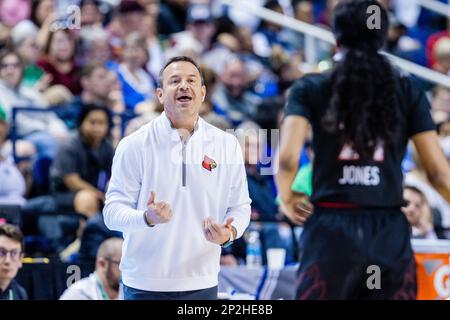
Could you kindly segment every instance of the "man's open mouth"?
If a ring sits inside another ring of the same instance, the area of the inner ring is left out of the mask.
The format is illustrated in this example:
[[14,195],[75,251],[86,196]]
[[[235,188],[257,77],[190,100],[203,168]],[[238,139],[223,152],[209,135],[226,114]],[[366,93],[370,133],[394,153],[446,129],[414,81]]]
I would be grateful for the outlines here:
[[191,96],[183,95],[184,96],[177,97],[177,101],[182,102],[188,102],[192,100],[192,97]]

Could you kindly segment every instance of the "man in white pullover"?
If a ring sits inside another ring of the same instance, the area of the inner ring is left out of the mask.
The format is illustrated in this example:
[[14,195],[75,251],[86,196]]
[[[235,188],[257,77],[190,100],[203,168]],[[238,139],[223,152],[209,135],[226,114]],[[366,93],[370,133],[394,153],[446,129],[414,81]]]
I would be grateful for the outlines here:
[[217,299],[217,291],[221,246],[227,246],[242,235],[250,220],[250,202],[242,153],[236,137],[211,126],[199,117],[199,110],[207,92],[200,69],[191,58],[181,56],[170,59],[162,69],[156,94],[165,111],[158,117],[120,142],[113,160],[112,172],[103,212],[106,227],[123,232],[124,239],[123,254],[120,266],[124,288],[124,299]]

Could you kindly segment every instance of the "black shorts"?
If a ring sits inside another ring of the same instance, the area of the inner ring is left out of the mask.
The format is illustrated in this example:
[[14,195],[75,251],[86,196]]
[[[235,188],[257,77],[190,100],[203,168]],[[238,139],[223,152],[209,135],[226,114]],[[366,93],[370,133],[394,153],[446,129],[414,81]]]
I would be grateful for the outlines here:
[[305,224],[300,243],[302,251],[300,257],[300,266],[297,281],[296,299],[416,299],[417,291],[416,266],[410,240],[410,227],[403,213],[398,209],[333,209],[316,207],[314,213]]

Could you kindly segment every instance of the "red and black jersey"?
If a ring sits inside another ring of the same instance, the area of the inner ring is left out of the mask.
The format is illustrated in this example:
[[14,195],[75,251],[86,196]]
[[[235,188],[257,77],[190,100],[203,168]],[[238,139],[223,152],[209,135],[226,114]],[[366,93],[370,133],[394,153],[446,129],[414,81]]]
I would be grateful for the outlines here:
[[424,94],[419,88],[415,86],[410,78],[395,71],[396,93],[396,107],[399,112],[398,130],[395,140],[387,145],[383,142],[379,142],[371,160],[361,160],[358,154],[347,145],[343,144],[343,139],[337,134],[331,134],[324,131],[321,122],[329,105],[332,93],[331,73],[315,74],[306,75],[295,82],[291,89],[285,109],[285,116],[296,115],[302,116],[308,119],[312,126],[313,132],[313,148],[315,155],[313,166],[313,193],[311,199],[313,203],[323,202],[346,203],[370,207],[399,207],[403,205],[402,185],[403,179],[401,164],[405,154],[408,140],[412,135],[425,131],[436,130],[431,115],[431,107]]

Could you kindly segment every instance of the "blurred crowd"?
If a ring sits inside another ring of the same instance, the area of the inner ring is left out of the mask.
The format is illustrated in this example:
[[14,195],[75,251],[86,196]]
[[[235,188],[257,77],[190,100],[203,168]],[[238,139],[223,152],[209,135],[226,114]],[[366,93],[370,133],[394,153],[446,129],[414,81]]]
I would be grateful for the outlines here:
[[[95,261],[100,243],[109,238],[122,236],[105,228],[101,212],[115,147],[122,137],[133,132],[163,111],[155,96],[160,69],[168,58],[178,55],[188,55],[200,63],[207,88],[207,97],[202,105],[201,116],[207,121],[224,130],[237,128],[252,133],[238,138],[244,150],[250,195],[252,199],[252,218],[256,221],[278,221],[278,223],[256,223],[252,226],[260,231],[264,247],[284,247],[287,251],[287,262],[294,262],[296,254],[291,235],[299,233],[284,220],[278,209],[273,175],[261,174],[262,161],[249,161],[274,153],[276,146],[259,138],[258,129],[278,129],[283,116],[283,107],[290,85],[305,73],[323,71],[332,67],[338,48],[317,39],[312,43],[317,61],[313,63],[305,59],[306,36],[213,0],[19,0],[0,0],[0,208],[0,212],[17,211],[21,216],[20,226],[24,234],[25,255],[55,257],[64,261]],[[417,6],[406,0],[380,0],[389,10],[391,23],[386,51],[446,75],[450,75],[450,19]],[[406,206],[404,211],[412,226],[412,238],[450,238],[450,205],[430,186],[412,147],[404,160]],[[246,0],[252,3],[316,26],[330,30],[333,9],[339,0]],[[427,92],[445,153],[450,161],[450,89],[416,78],[418,85]],[[306,145],[301,160],[301,168],[296,183],[302,192],[310,192],[311,167],[312,154]],[[223,251],[222,263],[228,265],[245,264],[245,238]],[[13,113],[13,107],[30,107],[34,109]]]

